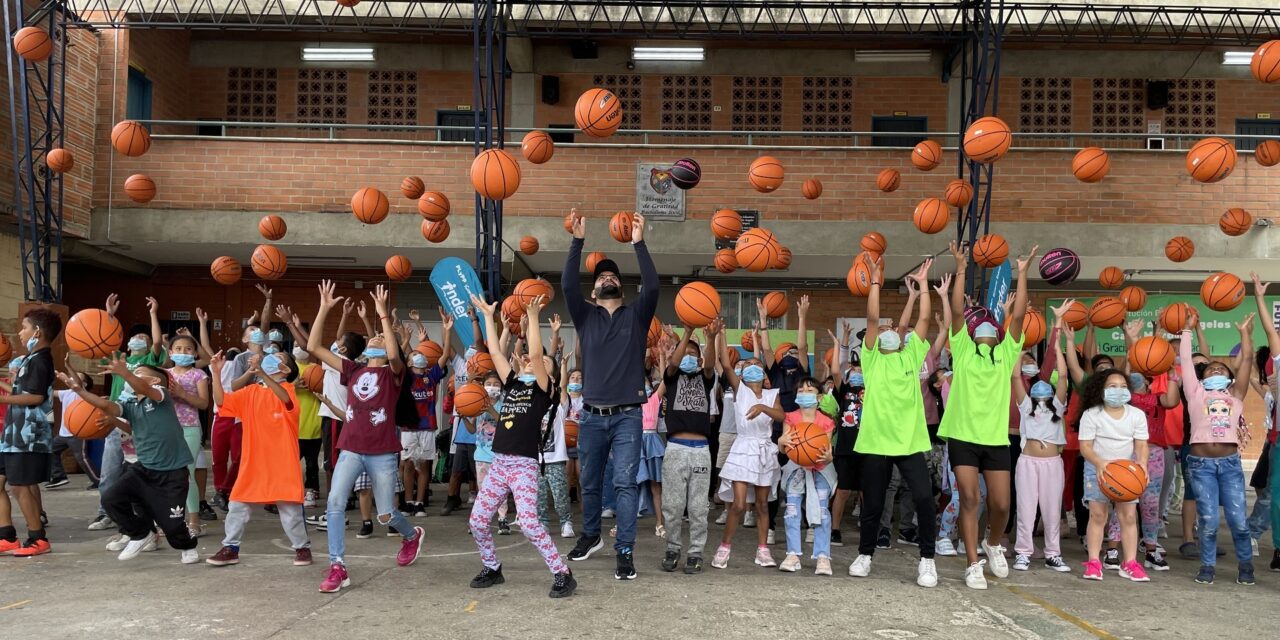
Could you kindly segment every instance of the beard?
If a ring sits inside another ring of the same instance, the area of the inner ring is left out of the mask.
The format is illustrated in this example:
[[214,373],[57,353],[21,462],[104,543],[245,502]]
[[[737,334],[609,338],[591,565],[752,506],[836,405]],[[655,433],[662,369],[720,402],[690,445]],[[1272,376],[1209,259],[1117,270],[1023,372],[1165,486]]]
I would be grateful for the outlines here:
[[619,285],[607,284],[596,289],[595,296],[598,299],[618,299],[622,297],[622,291]]

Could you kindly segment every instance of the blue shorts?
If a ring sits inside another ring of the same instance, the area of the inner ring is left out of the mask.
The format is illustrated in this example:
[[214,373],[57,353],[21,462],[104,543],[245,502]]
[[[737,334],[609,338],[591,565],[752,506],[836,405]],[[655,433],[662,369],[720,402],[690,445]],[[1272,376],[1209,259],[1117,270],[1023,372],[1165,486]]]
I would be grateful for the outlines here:
[[[1083,501],[1087,504],[1094,501],[1103,502],[1114,502],[1103,493],[1100,487],[1097,475],[1097,471],[1092,463],[1085,461],[1084,466],[1084,492]],[[1115,504],[1134,504],[1139,503],[1137,499],[1131,501]]]

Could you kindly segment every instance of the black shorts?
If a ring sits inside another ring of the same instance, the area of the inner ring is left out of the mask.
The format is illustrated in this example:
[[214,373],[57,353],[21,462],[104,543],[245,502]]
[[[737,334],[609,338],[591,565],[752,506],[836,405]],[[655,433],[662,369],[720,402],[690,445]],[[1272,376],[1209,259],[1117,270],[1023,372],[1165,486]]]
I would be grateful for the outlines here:
[[6,477],[7,484],[17,486],[25,486],[36,485],[49,481],[52,476],[52,456],[48,453],[0,453],[0,474]]
[[856,454],[835,456],[833,462],[837,477],[837,490],[859,491],[861,487],[861,455]]
[[975,467],[980,471],[1011,471],[1011,463],[1009,447],[1005,445],[988,446],[952,439],[948,443],[948,453],[952,469],[963,466]]
[[455,452],[451,457],[451,469],[452,473],[460,474],[463,481],[469,481],[475,478],[475,467],[474,456],[476,444],[454,443]]

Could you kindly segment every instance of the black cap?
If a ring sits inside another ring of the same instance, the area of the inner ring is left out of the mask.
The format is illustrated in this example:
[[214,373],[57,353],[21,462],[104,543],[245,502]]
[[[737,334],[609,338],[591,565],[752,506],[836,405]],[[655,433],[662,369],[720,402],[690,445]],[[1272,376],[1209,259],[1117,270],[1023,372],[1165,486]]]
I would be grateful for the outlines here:
[[598,261],[593,272],[593,279],[598,279],[603,272],[611,272],[620,278],[620,272],[616,263],[610,259],[606,258]]

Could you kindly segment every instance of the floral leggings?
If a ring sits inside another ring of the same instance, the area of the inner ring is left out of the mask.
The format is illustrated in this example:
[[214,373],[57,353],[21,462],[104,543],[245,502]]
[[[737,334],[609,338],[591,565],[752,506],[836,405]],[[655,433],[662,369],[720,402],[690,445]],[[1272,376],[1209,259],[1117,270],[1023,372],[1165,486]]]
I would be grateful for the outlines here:
[[[1141,541],[1152,551],[1158,543],[1157,536],[1162,523],[1160,500],[1161,487],[1165,470],[1165,456],[1163,448],[1152,446],[1149,448],[1148,465],[1148,484],[1139,499],[1139,507],[1141,527]],[[1113,542],[1119,541],[1121,535],[1119,522],[1113,510],[1108,522],[1107,540]]]
[[469,524],[483,563],[487,568],[496,569],[501,566],[497,558],[489,523],[500,504],[505,502],[509,494],[514,496],[518,514],[517,520],[525,536],[540,553],[552,573],[568,573],[568,569],[552,540],[538,518],[537,509],[538,460],[527,457],[497,454],[479,489],[479,493],[471,512]]
[[539,475],[537,496],[538,516],[544,528],[549,527],[551,522],[551,502],[554,501],[555,511],[562,526],[571,521],[571,512],[568,483],[566,474],[567,462],[545,464],[545,472]]

